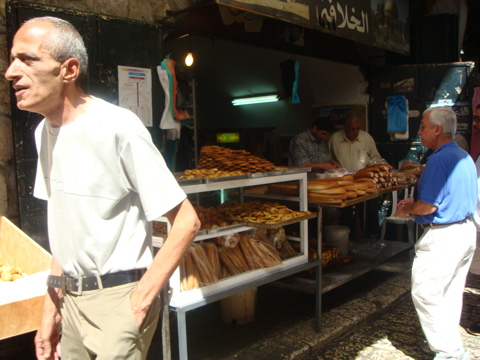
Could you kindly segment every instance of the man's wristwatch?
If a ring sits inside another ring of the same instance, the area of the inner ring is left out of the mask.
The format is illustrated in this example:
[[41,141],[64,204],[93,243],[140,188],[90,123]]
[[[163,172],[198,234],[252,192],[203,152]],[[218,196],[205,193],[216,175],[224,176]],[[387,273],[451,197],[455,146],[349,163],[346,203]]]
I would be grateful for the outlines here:
[[406,209],[406,205],[403,205],[403,211],[405,215],[409,216],[412,214],[407,213]]

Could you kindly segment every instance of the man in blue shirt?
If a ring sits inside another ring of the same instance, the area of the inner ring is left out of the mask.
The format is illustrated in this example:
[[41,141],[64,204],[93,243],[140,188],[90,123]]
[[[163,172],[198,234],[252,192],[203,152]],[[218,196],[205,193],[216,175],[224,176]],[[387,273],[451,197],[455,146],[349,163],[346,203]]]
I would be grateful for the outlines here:
[[416,215],[416,222],[425,229],[424,233],[415,245],[415,257],[412,269],[412,297],[426,340],[421,349],[437,354],[434,359],[448,359],[467,360],[471,358],[464,348],[458,329],[461,314],[463,291],[467,274],[475,248],[476,236],[476,228],[472,218],[476,208],[477,190],[477,182],[475,165],[468,153],[461,149],[453,139],[456,131],[456,114],[449,108],[430,108],[424,112],[419,132],[423,145],[433,150],[427,161],[425,169],[418,183],[418,199],[409,198],[398,203],[396,216],[405,217],[411,214]]

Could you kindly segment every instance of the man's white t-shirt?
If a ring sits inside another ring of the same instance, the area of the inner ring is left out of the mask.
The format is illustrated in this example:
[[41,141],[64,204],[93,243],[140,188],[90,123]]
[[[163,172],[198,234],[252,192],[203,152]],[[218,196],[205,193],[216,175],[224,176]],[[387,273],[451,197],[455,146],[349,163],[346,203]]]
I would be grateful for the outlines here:
[[50,246],[53,256],[66,273],[77,275],[94,275],[149,266],[153,258],[150,221],[167,213],[187,197],[167,167],[163,158],[152,142],[150,134],[137,116],[129,111],[94,97],[88,112],[70,124],[60,127],[53,127],[44,119],[37,128],[35,135],[39,158],[34,192],[34,196],[48,201],[48,227]]

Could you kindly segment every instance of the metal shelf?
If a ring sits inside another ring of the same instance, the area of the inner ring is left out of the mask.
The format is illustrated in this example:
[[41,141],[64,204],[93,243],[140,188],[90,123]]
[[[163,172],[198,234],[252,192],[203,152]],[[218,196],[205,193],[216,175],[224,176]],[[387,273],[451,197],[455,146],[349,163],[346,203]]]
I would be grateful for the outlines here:
[[[394,256],[413,248],[412,244],[405,243],[394,241],[383,241],[384,247],[376,250],[374,248],[374,243],[365,243],[356,245],[372,246],[371,256],[366,256],[363,254],[360,256],[350,253],[354,259],[352,263],[344,265],[340,265],[335,268],[330,270],[321,276],[321,294],[325,293],[338,287],[378,267]],[[316,293],[317,289],[317,282],[311,278],[297,276],[293,277],[280,280],[275,283],[276,286],[297,291],[302,291],[308,293]]]
[[195,184],[182,186],[182,188],[186,194],[190,194],[202,192],[219,190],[223,189],[240,188],[252,186],[262,185],[280,182],[284,182],[297,180],[301,180],[306,177],[306,172],[301,173],[283,174],[249,178],[232,180],[230,181],[223,181],[211,182],[200,184]]
[[[180,360],[186,360],[188,356],[186,324],[186,312],[212,302],[217,301],[255,287],[276,281],[311,268],[316,268],[318,273],[316,288],[320,289],[321,264],[319,260],[308,260],[308,229],[307,222],[309,217],[305,216],[295,221],[300,223],[300,236],[298,240],[300,244],[300,255],[284,260],[282,264],[269,268],[253,270],[224,279],[215,284],[187,291],[180,291],[180,272],[178,267],[170,279],[171,293],[170,310],[175,311],[177,315]],[[299,181],[299,196],[288,200],[294,200],[298,203],[300,211],[308,211],[307,192],[307,169],[295,169],[295,171],[283,171],[244,178],[233,178],[227,181],[217,181],[213,180],[202,183],[189,184],[181,186],[185,193],[190,194],[225,189],[240,188],[241,198],[243,200],[243,188],[253,186],[284,182]],[[235,232],[250,230],[255,225],[249,223],[239,228],[223,230],[217,230],[213,233],[207,233],[196,237],[195,242]],[[320,312],[321,308],[320,291],[318,290],[315,307],[316,315],[316,330],[320,332]]]

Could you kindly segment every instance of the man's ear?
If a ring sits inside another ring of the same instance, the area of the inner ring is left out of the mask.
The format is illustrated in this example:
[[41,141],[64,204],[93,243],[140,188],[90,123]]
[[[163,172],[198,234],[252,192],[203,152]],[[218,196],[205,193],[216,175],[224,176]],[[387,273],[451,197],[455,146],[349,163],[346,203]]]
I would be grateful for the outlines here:
[[78,78],[80,71],[80,64],[78,60],[74,58],[69,58],[63,62],[62,66],[64,73],[64,81],[69,82],[76,82],[74,81]]

